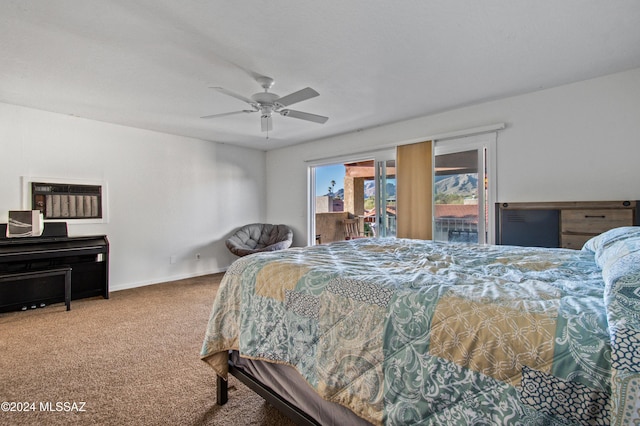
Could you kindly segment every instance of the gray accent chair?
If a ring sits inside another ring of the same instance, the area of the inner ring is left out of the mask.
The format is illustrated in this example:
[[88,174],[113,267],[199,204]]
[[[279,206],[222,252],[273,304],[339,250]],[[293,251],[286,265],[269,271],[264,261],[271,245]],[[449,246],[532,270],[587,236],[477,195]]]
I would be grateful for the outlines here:
[[286,225],[279,224],[277,225],[271,224],[255,223],[246,225],[237,230],[230,238],[226,240],[226,246],[231,252],[238,256],[245,256],[253,253],[286,249],[291,246],[293,238],[293,231]]

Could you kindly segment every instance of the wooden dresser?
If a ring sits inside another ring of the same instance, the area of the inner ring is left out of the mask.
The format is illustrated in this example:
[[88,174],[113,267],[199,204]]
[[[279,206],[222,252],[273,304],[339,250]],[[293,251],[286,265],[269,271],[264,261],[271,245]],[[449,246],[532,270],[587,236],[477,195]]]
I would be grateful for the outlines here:
[[572,249],[581,249],[585,242],[592,237],[612,228],[623,226],[640,225],[639,201],[596,201],[592,202],[566,202],[496,203],[496,244],[549,247],[560,247]]

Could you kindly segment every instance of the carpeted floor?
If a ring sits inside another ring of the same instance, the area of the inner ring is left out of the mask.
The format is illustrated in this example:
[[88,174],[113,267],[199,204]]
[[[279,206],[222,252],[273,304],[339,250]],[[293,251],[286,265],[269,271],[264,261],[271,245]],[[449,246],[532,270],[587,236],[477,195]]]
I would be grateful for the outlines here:
[[229,402],[223,407],[215,405],[215,375],[212,369],[198,357],[211,307],[222,275],[207,276],[114,292],[108,300],[96,298],[73,301],[71,311],[66,312],[63,303],[36,310],[0,314],[0,402],[14,402],[9,408],[25,410],[21,412],[7,411],[4,403],[0,412],[0,425],[124,424],[149,425],[292,425],[289,420],[234,378],[230,378]]

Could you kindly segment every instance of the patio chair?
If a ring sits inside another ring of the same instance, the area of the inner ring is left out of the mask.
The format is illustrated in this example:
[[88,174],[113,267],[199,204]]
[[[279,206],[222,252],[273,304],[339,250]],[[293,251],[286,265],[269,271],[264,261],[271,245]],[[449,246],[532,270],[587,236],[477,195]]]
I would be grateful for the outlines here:
[[276,225],[272,224],[256,223],[246,225],[237,230],[230,238],[226,240],[226,246],[231,252],[238,256],[243,256],[259,252],[280,250],[285,249],[291,246],[293,238],[293,232],[289,226],[280,224]]
[[358,238],[365,238],[365,236],[360,234],[359,226],[360,220],[358,219],[344,219],[343,224],[344,224],[345,240],[357,239]]

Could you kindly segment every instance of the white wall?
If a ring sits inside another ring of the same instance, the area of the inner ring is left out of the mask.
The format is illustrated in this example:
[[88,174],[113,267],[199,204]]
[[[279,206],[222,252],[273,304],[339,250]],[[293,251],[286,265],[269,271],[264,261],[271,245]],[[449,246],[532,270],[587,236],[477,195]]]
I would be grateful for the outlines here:
[[[0,222],[6,222],[7,210],[22,208],[22,176],[99,180],[107,182],[109,194],[109,222],[105,224],[69,224],[70,235],[107,234],[111,244],[111,290],[119,289],[224,270],[235,258],[224,248],[224,240],[237,227],[252,222],[286,223],[293,227],[296,247],[306,245],[307,209],[307,160],[359,152],[448,132],[505,121],[508,126],[498,136],[498,202],[640,199],[640,68],[596,79],[460,109],[264,153],[259,151],[93,121],[0,103]],[[201,261],[195,261],[195,253],[201,253]]]
[[289,223],[294,229],[295,236],[294,245],[306,245],[307,207],[307,160],[372,150],[396,142],[414,141],[434,135],[502,122],[507,123],[507,128],[499,132],[497,146],[497,202],[615,200],[640,199],[640,68],[630,71],[505,99],[468,107],[286,148],[267,152],[267,193],[286,193],[288,197],[269,197],[267,207],[267,222]]
[[[21,176],[46,177],[61,179],[104,181],[108,189],[108,224],[69,224],[69,236],[106,234],[110,242],[110,289],[115,290],[221,271],[237,258],[224,247],[224,241],[235,228],[247,223],[263,221],[265,216],[265,152],[110,124],[0,103],[0,222],[7,222],[7,210],[23,209]],[[202,259],[195,261],[195,253],[200,253]]]

